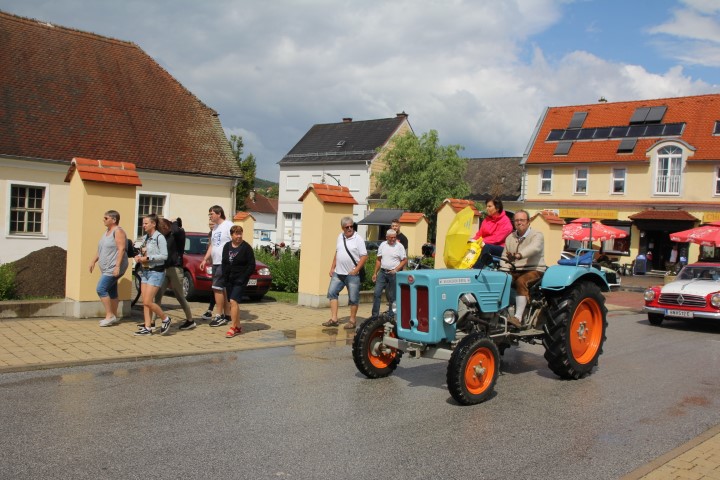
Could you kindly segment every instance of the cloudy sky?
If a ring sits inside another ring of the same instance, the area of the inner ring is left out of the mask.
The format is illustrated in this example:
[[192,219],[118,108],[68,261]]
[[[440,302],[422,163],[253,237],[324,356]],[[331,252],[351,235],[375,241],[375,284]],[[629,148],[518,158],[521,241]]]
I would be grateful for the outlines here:
[[416,133],[438,130],[442,144],[462,144],[466,157],[521,156],[544,107],[593,103],[603,96],[611,102],[720,92],[720,0],[201,0],[0,0],[0,10],[136,43],[210,107],[218,111],[226,133],[243,136],[247,152],[256,155],[259,177],[278,181],[278,162],[313,124],[339,122],[344,116],[359,120],[392,117],[405,110]]

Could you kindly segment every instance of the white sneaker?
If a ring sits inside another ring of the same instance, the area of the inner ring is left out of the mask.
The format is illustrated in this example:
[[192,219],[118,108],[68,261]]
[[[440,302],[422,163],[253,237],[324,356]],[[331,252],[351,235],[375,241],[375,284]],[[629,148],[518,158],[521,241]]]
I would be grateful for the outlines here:
[[112,317],[108,319],[104,319],[99,322],[99,326],[102,327],[108,327],[113,325],[117,323],[118,319],[114,316],[112,316]]

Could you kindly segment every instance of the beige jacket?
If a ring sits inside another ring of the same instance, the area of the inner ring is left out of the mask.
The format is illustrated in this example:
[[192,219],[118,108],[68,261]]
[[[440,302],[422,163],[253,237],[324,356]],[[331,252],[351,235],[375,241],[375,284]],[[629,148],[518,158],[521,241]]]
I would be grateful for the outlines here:
[[[524,237],[518,238],[517,231],[513,231],[505,240],[505,246],[502,257],[507,259],[507,253],[520,253],[523,257],[515,262],[515,268],[518,270],[532,270],[545,271],[546,267],[544,259],[544,237],[542,233],[529,228]],[[501,266],[505,268],[510,268],[509,264],[504,259]]]

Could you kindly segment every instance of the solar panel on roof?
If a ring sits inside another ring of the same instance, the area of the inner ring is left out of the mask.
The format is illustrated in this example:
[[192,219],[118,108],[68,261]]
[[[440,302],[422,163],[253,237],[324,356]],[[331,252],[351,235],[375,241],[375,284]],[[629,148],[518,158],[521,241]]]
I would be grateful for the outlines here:
[[630,127],[629,126],[628,131],[626,137],[639,137],[644,136],[645,131],[646,129],[646,125],[634,125]]
[[626,138],[620,141],[617,151],[617,153],[632,153],[637,143],[637,138]]
[[610,136],[610,138],[622,138],[626,136],[629,128],[628,126],[624,126],[620,127],[613,127]]
[[645,123],[659,123],[662,119],[667,109],[667,106],[658,106],[656,107],[652,107],[649,112],[645,120]]
[[572,118],[568,127],[570,129],[577,128],[581,128],[587,116],[587,112],[575,112]]
[[556,147],[554,154],[555,155],[564,155],[568,154],[569,151],[573,143],[574,142],[559,142]]
[[650,107],[641,107],[636,109],[633,115],[630,120],[630,124],[644,123],[650,111]]
[[654,125],[648,125],[644,134],[644,136],[648,137],[649,136],[662,136],[665,126],[664,124],[656,124]]
[[666,124],[663,133],[664,136],[670,136],[681,135],[682,131],[683,131],[684,123],[673,123],[671,124]]
[[609,138],[612,128],[613,127],[601,127],[596,129],[595,128],[595,133],[594,138],[597,139],[602,139]]
[[581,140],[585,140],[594,138],[595,132],[596,128],[583,128],[585,129],[581,129],[579,134],[577,138]]
[[555,130],[551,130],[547,137],[546,141],[557,141],[561,139],[564,133],[564,130],[560,129],[553,129]]
[[720,134],[720,121],[716,121],[715,124],[713,134],[717,135]]
[[570,130],[565,130],[565,132],[562,139],[565,140],[572,140],[576,139],[580,132],[580,130],[578,129],[574,129]]

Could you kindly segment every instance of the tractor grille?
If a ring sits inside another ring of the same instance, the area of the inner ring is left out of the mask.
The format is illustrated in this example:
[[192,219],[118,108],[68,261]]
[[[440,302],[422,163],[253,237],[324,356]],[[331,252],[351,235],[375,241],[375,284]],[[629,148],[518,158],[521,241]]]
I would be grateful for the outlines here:
[[411,300],[410,289],[409,285],[405,284],[400,284],[400,306],[401,317],[400,319],[402,329],[410,329],[411,307]]
[[[417,320],[417,330],[423,332],[429,332],[429,289],[425,286],[419,286],[415,288],[416,296],[416,305],[417,311],[415,317]],[[413,317],[411,310],[411,289],[409,285],[400,284],[400,324],[403,329],[411,329],[411,320]]]
[[661,304],[686,306],[699,307],[703,308],[706,307],[706,301],[705,297],[700,296],[696,295],[678,294],[660,294],[659,301]]

